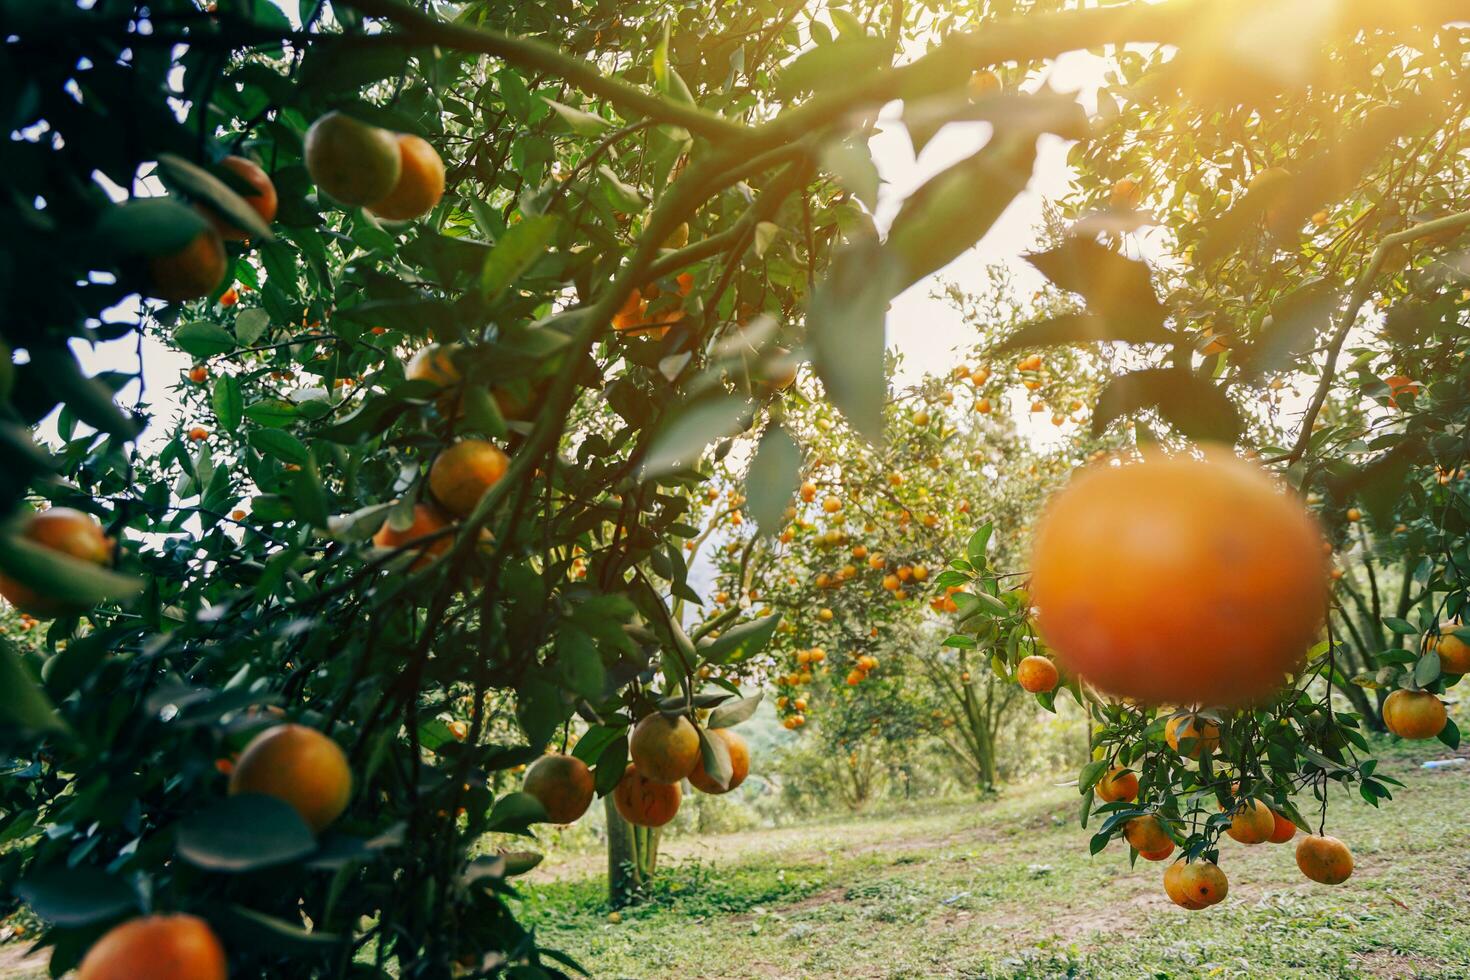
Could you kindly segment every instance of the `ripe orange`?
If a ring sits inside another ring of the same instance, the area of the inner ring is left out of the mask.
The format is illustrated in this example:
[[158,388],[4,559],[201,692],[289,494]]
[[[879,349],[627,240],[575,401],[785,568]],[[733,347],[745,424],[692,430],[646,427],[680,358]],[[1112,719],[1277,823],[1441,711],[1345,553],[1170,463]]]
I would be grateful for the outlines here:
[[432,145],[420,137],[412,134],[398,134],[397,145],[400,156],[400,173],[396,183],[387,195],[368,204],[369,209],[379,216],[389,220],[411,220],[427,213],[441,200],[445,187],[445,168],[442,160]]
[[1437,737],[1447,724],[1447,712],[1442,702],[1434,694],[1424,691],[1412,691],[1399,689],[1390,693],[1383,704],[1382,715],[1385,726],[1394,734],[1402,738],[1422,740]]
[[111,929],[93,944],[78,969],[77,980],[137,980],[145,977],[149,980],[226,980],[228,973],[226,954],[217,937],[203,920],[192,915],[150,915],[128,921]]
[[590,806],[595,794],[594,779],[590,770],[581,760],[569,755],[554,753],[540,757],[527,769],[523,784],[523,791],[539,800],[547,812],[548,821],[555,824],[570,824],[580,818]]
[[388,196],[397,185],[402,169],[402,155],[395,134],[357,120],[334,110],[318,118],[309,129],[304,139],[304,159],[309,175],[318,188],[341,203],[349,205],[367,205]]
[[1031,588],[1042,633],[1064,667],[1106,693],[1150,703],[1245,705],[1271,694],[1298,668],[1321,626],[1328,593],[1321,533],[1311,515],[1259,468],[1217,449],[1205,460],[1157,456],[1130,465],[1089,467],[1050,501],[1034,539]]
[[352,777],[346,755],[334,740],[312,728],[288,723],[272,727],[255,736],[242,752],[230,779],[229,794],[258,793],[275,797],[291,805],[314,831],[319,832],[334,821],[346,809],[352,789]]
[[1439,625],[1440,635],[1432,641],[1432,648],[1438,652],[1440,659],[1442,672],[1448,674],[1461,674],[1470,673],[1470,645],[1454,634],[1454,630],[1460,628],[1462,624],[1453,622],[1446,622]]
[[1142,189],[1138,182],[1130,178],[1122,178],[1114,182],[1109,191],[1109,205],[1115,209],[1132,209],[1137,207],[1141,200],[1142,194]]
[[1298,843],[1296,850],[1296,860],[1299,868],[1306,877],[1318,883],[1333,885],[1342,883],[1353,873],[1354,861],[1349,848],[1340,840],[1334,837],[1309,834]]
[[[232,155],[222,159],[219,165],[239,176],[251,186],[253,192],[241,194],[242,199],[268,224],[274,220],[278,206],[277,192],[270,178],[260,166],[253,161],[244,157]],[[213,210],[205,210],[206,215],[222,237],[231,240],[245,240],[249,235]]]
[[663,783],[676,783],[685,778],[700,760],[700,744],[698,732],[686,717],[679,715],[671,718],[658,712],[646,716],[635,725],[629,738],[629,757],[645,779]]
[[429,344],[415,352],[406,366],[405,373],[407,380],[419,380],[431,382],[442,387],[447,387],[458,383],[462,376],[453,359],[462,346],[458,344]]
[[1094,792],[1097,797],[1105,802],[1131,801],[1136,799],[1139,789],[1139,781],[1137,775],[1131,771],[1120,767],[1112,767],[1094,785]]
[[[70,508],[54,507],[25,518],[19,536],[35,544],[74,559],[99,566],[109,563],[112,553],[112,543],[95,517]],[[25,615],[51,617],[78,610],[51,596],[44,596],[8,577],[0,575],[0,594]]]
[[221,235],[211,226],[206,226],[188,243],[174,252],[153,256],[148,259],[149,283],[148,295],[178,304],[210,295],[224,280],[229,265]]
[[[728,728],[707,730],[707,736],[723,741],[729,753],[732,771],[729,785],[722,789],[706,772],[700,758],[686,776],[693,786],[704,793],[718,795],[732,791],[740,785],[748,776],[750,765],[749,747],[741,736]],[[793,706],[799,712],[804,710],[806,706],[804,699],[797,699]]]
[[994,71],[982,70],[974,73],[969,80],[967,87],[968,96],[973,101],[998,92],[1002,90],[1002,81]]
[[[1173,850],[1174,843],[1157,816],[1150,814],[1130,818],[1124,826],[1124,836],[1128,843],[1143,855],[1156,855],[1162,852],[1164,857]],[[1161,860],[1161,857],[1149,857],[1150,860]]]
[[204,366],[200,365],[192,368],[188,373],[188,377],[191,382],[198,384],[204,383],[208,378],[208,371]]
[[1233,813],[1231,822],[1226,831],[1231,838],[1242,844],[1251,845],[1262,843],[1270,839],[1276,830],[1275,814],[1265,803],[1251,798]]
[[499,448],[484,440],[466,439],[451,446],[436,457],[429,471],[429,487],[435,498],[450,514],[467,517],[475,508],[484,494],[504,477],[509,465],[509,459]]
[[677,782],[662,782],[649,779],[642,774],[634,764],[629,764],[614,791],[614,804],[619,814],[630,823],[638,826],[655,827],[663,826],[673,819],[681,803],[682,793]]
[[1294,823],[1279,812],[1273,810],[1274,827],[1267,841],[1278,844],[1290,841],[1296,834],[1298,829]]
[[1390,391],[1388,402],[1395,408],[1401,407],[1398,400],[1400,395],[1405,393],[1417,396],[1422,389],[1421,385],[1413,381],[1410,377],[1403,375],[1394,375],[1384,379],[1384,383],[1389,387]]
[[1165,871],[1164,885],[1167,896],[1178,905],[1191,910],[1200,910],[1224,900],[1228,893],[1228,881],[1224,873],[1213,862],[1201,860],[1190,863],[1181,861],[1173,864]]
[[206,440],[209,435],[208,430],[202,427],[196,426],[188,430],[187,437],[192,441],[198,442]]
[[1016,673],[1017,680],[1021,687],[1031,693],[1039,693],[1054,690],[1059,680],[1058,669],[1048,657],[1033,655],[1024,658],[1018,665]]
[[[396,530],[386,521],[375,534],[372,540],[375,546],[388,549],[395,549],[447,527],[449,522],[432,506],[420,503],[415,505],[413,522],[404,530]],[[452,535],[442,535],[419,547],[421,555],[412,565],[413,570],[424,567],[435,557],[448,551],[453,542]]]
[[1183,754],[1192,759],[1197,759],[1203,754],[1213,753],[1220,745],[1220,733],[1218,725],[1208,719],[1195,715],[1181,715],[1170,719],[1165,728],[1165,738],[1170,747],[1179,752],[1181,744],[1188,740],[1188,749]]

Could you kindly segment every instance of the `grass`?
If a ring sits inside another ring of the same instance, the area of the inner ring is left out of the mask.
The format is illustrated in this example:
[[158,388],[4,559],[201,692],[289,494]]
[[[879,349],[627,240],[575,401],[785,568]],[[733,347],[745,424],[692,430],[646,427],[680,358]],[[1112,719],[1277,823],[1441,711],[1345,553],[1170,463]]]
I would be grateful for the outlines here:
[[[926,803],[872,815],[718,836],[682,835],[665,840],[663,866],[648,900],[609,922],[600,855],[562,851],[524,880],[520,912],[547,945],[572,953],[596,978],[833,978],[1250,977],[1470,977],[1470,933],[1464,897],[1470,882],[1470,769],[1425,772],[1416,761],[1437,755],[1432,748],[1385,749],[1382,769],[1406,781],[1394,801],[1377,810],[1337,794],[1328,830],[1350,843],[1358,864],[1353,878],[1336,889],[1312,884],[1298,874],[1290,845],[1246,848],[1225,840],[1221,860],[1232,889],[1226,903],[1198,913],[1173,907],[1161,892],[1162,866],[1141,862],[1131,871],[1119,847],[1088,857],[1088,832],[1076,826],[1076,788],[1041,785],[1014,788],[989,802]],[[24,944],[0,945],[0,978],[35,980],[45,976],[45,957],[23,959]]]
[[784,829],[665,841],[664,866],[649,900],[610,923],[603,895],[604,879],[589,861],[571,861],[529,877],[520,911],[538,927],[542,942],[566,950],[598,978],[930,977],[1470,977],[1470,927],[1463,914],[1470,881],[1470,771],[1424,772],[1415,765],[1424,753],[1388,750],[1383,769],[1408,784],[1381,810],[1336,794],[1328,830],[1351,845],[1358,865],[1351,881],[1334,889],[1306,881],[1295,867],[1291,845],[1245,847],[1225,840],[1220,859],[1232,886],[1227,902],[1199,913],[1173,907],[1161,891],[1162,866],[1141,861],[1133,870],[1117,845],[1094,858],[1087,854],[1087,833],[1076,826],[1076,788],[1039,785],[1014,789],[992,803],[952,803]]

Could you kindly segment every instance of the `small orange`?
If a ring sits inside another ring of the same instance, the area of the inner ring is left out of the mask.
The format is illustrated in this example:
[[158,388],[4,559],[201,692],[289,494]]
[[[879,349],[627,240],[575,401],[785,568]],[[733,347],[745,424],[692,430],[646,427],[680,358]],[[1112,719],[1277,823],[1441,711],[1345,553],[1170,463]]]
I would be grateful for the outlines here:
[[1448,718],[1444,704],[1432,693],[1425,691],[1412,691],[1400,689],[1390,693],[1383,704],[1382,715],[1385,726],[1394,734],[1402,738],[1420,740],[1434,738],[1445,728]]
[[132,919],[111,929],[93,944],[78,968],[77,980],[138,980],[145,977],[149,980],[226,980],[228,973],[227,958],[223,947],[207,923],[197,917],[181,915],[155,915]]
[[438,153],[430,143],[418,136],[410,134],[397,134],[397,142],[401,163],[398,179],[388,195],[368,204],[369,209],[382,218],[398,221],[414,219],[429,212],[439,203],[445,188],[445,167]]
[[1139,781],[1137,775],[1128,769],[1113,767],[1106,771],[1094,786],[1094,792],[1097,797],[1105,802],[1131,801],[1136,799],[1139,789]]
[[1018,665],[1016,672],[1017,681],[1023,689],[1031,693],[1038,693],[1050,691],[1056,688],[1059,680],[1059,673],[1054,663],[1047,657],[1036,655],[1026,656]]
[[1296,860],[1300,870],[1309,879],[1319,883],[1334,885],[1344,882],[1351,876],[1354,866],[1354,861],[1348,846],[1335,837],[1308,834],[1298,844],[1296,850]]

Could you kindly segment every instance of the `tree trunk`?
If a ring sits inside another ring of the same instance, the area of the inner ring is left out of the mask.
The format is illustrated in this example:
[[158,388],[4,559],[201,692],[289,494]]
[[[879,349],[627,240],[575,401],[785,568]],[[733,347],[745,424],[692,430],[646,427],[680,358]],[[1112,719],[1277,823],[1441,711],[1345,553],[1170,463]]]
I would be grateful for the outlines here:
[[608,902],[614,909],[635,902],[655,873],[661,829],[641,827],[629,823],[617,812],[612,795],[608,794],[604,799],[606,819],[608,864]]

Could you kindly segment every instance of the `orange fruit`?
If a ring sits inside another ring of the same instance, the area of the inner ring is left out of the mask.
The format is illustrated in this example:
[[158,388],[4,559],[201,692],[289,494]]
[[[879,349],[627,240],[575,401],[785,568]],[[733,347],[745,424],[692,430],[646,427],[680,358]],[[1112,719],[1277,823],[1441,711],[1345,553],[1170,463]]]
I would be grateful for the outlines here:
[[92,945],[78,968],[77,980],[138,980],[145,977],[149,980],[227,980],[228,966],[225,950],[207,923],[193,915],[150,915],[128,921],[111,929]]
[[304,142],[304,159],[310,177],[320,190],[345,205],[366,205],[387,197],[397,185],[402,169],[402,154],[395,134],[357,120],[340,112],[332,111],[318,118],[307,131]]
[[1269,842],[1278,844],[1290,841],[1296,834],[1298,829],[1294,823],[1279,812],[1272,810],[1274,824],[1271,834],[1267,839]]
[[1181,751],[1180,745],[1189,739],[1188,750],[1181,753],[1192,759],[1197,759],[1203,754],[1213,753],[1220,745],[1220,733],[1218,724],[1196,715],[1181,715],[1170,719],[1165,728],[1165,738],[1170,747],[1176,751]]
[[206,440],[209,435],[208,430],[202,427],[196,426],[188,430],[187,437],[192,441],[198,442]]
[[588,767],[580,760],[570,755],[555,753],[542,756],[526,770],[522,790],[540,801],[547,812],[548,821],[555,824],[570,824],[580,818],[590,806],[595,794],[594,778]]
[[1388,402],[1395,408],[1400,407],[1398,399],[1401,393],[1405,393],[1417,396],[1423,387],[1407,376],[1401,375],[1394,375],[1384,379],[1384,383],[1389,387],[1390,391]]
[[[740,785],[748,776],[750,765],[749,748],[744,739],[729,728],[709,729],[706,734],[723,742],[728,750],[732,769],[729,785],[723,789],[706,773],[701,757],[687,774],[688,781],[697,789],[708,794],[718,795],[732,791]],[[804,710],[806,706],[804,699],[797,699],[792,706],[798,711]]]
[[1399,689],[1390,693],[1383,704],[1382,715],[1385,726],[1394,734],[1402,738],[1419,740],[1434,738],[1443,730],[1447,722],[1447,712],[1442,702],[1434,694],[1424,691],[1412,691]]
[[[91,515],[67,507],[53,507],[25,518],[19,530],[21,537],[37,545],[79,561],[101,566],[108,564],[112,556],[112,543],[106,536],[99,521]],[[8,577],[0,575],[0,594],[25,615],[51,617],[79,610],[51,596],[44,596]]]
[[[986,70],[974,72],[967,83],[967,94],[972,101],[1002,91],[1002,81],[994,71]],[[963,368],[956,368],[957,373]]]
[[1454,630],[1460,628],[1461,624],[1452,622],[1440,623],[1440,634],[1432,642],[1431,648],[1438,652],[1440,659],[1442,672],[1448,674],[1461,674],[1470,673],[1470,645],[1454,634]]
[[[1151,855],[1163,852],[1164,856],[1173,851],[1174,843],[1157,816],[1149,813],[1129,819],[1124,826],[1124,836],[1128,843],[1143,855]],[[1150,857],[1149,860],[1160,860],[1160,857]]]
[[202,384],[208,379],[208,372],[206,368],[202,366],[196,366],[189,371],[188,376],[190,381],[197,384]]
[[1031,693],[1039,693],[1054,690],[1059,680],[1058,669],[1049,658],[1037,655],[1026,656],[1018,665],[1016,672],[1017,681],[1023,689]]
[[1228,893],[1228,881],[1223,872],[1213,862],[1202,860],[1190,863],[1176,862],[1167,869],[1164,876],[1164,885],[1167,896],[1177,904],[1189,910],[1200,910],[1224,900]]
[[256,735],[241,753],[230,779],[229,790],[231,795],[254,793],[272,796],[292,806],[313,831],[319,832],[334,821],[346,809],[352,789],[352,777],[346,756],[335,741],[313,728],[291,723],[274,726]]
[[445,388],[458,383],[463,378],[453,359],[462,346],[458,344],[429,344],[415,352],[405,368],[406,379],[428,381]]
[[1299,868],[1306,877],[1318,883],[1335,885],[1346,881],[1352,874],[1354,862],[1350,849],[1340,840],[1334,837],[1309,834],[1301,839],[1296,848],[1296,860]]
[[505,475],[510,462],[505,453],[489,442],[477,439],[465,439],[447,448],[436,457],[429,471],[429,487],[436,500],[451,514],[465,518],[475,509],[483,495]]
[[1136,774],[1124,768],[1113,767],[1103,774],[1094,786],[1094,792],[1097,797],[1105,802],[1131,801],[1136,799],[1139,789],[1139,781]]
[[380,217],[390,220],[410,220],[428,213],[441,200],[445,187],[445,168],[441,158],[433,146],[421,137],[410,134],[398,134],[397,145],[400,156],[400,172],[396,183],[387,195],[368,204],[368,208]]
[[[375,547],[395,549],[447,527],[448,521],[432,506],[421,503],[414,506],[413,521],[406,529],[396,530],[386,520],[372,538]],[[442,535],[419,547],[421,555],[412,565],[413,569],[423,568],[435,557],[448,551],[453,542],[453,535]]]
[[668,823],[676,814],[681,802],[682,794],[677,782],[663,782],[649,779],[641,773],[634,764],[629,764],[614,791],[614,804],[619,814],[631,824],[647,827],[658,827]]
[[1213,449],[1207,459],[1154,456],[1136,464],[1088,467],[1050,501],[1033,540],[1032,593],[1042,634],[1064,668],[1104,692],[1150,704],[1167,703],[1238,705],[1257,701],[1280,689],[1288,674],[1298,670],[1322,623],[1329,590],[1322,535],[1312,516],[1258,467]]
[[685,778],[700,760],[700,744],[698,732],[686,717],[679,715],[671,718],[658,712],[646,716],[635,725],[629,738],[629,757],[643,777],[654,782],[676,783]]
[[1139,205],[1142,195],[1142,189],[1138,182],[1130,178],[1121,178],[1113,183],[1109,191],[1109,205],[1115,209],[1133,209]]
[[148,294],[156,298],[177,303],[198,299],[209,295],[223,283],[229,265],[222,238],[212,226],[205,226],[187,244],[174,252],[152,256],[148,260],[149,285]]
[[[262,168],[252,160],[240,156],[233,155],[223,158],[218,165],[239,176],[251,186],[252,192],[240,193],[241,198],[268,224],[274,221],[278,206],[278,196],[272,181]],[[206,209],[205,214],[222,237],[231,240],[245,240],[249,235],[215,211]]]
[[1232,815],[1231,822],[1226,831],[1231,838],[1242,844],[1251,845],[1262,843],[1270,839],[1276,830],[1275,814],[1267,805],[1259,800],[1248,799]]

